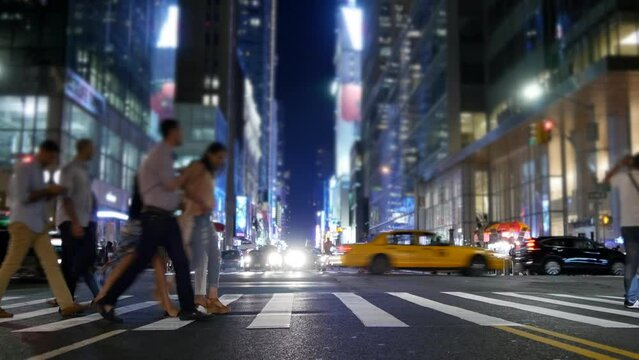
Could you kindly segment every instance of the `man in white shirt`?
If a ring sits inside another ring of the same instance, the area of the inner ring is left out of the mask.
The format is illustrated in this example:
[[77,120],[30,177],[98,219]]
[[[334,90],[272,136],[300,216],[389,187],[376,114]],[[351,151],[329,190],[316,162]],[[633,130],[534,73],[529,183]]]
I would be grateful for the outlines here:
[[623,158],[610,170],[605,179],[605,182],[610,183],[619,193],[619,198],[621,207],[620,218],[621,230],[626,252],[624,284],[625,288],[625,307],[631,309],[639,309],[639,281],[636,275],[639,268],[639,154],[632,156],[628,155]]
[[94,296],[98,294],[99,290],[92,271],[96,258],[96,231],[95,224],[91,219],[95,204],[91,186],[92,181],[89,169],[90,162],[94,155],[94,145],[90,139],[79,139],[76,144],[76,156],[72,161],[62,168],[60,178],[60,183],[67,191],[64,196],[58,199],[57,210],[57,224],[61,234],[62,242],[62,261],[61,266],[64,277],[71,294],[74,296],[78,279],[82,277]]
[[[58,185],[47,185],[44,181],[44,170],[56,164],[60,152],[57,144],[50,140],[46,140],[40,145],[34,158],[30,161],[17,164],[10,182],[9,194],[11,215],[9,228],[10,236],[9,249],[0,269],[0,301],[4,294],[12,276],[18,270],[29,250],[33,249],[38,257],[44,270],[51,289],[60,308],[61,315],[70,316],[83,312],[85,307],[74,302],[65,283],[57,261],[57,257],[51,244],[48,232],[46,205],[48,201],[65,193],[65,188]],[[0,308],[0,318],[12,318],[12,314]]]

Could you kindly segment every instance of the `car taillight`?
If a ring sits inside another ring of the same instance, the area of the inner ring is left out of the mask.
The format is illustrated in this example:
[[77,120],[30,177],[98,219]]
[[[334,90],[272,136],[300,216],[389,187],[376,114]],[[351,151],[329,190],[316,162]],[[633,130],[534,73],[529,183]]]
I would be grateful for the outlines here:
[[535,239],[531,239],[526,242],[526,249],[529,250],[539,250],[537,243]]
[[352,246],[347,245],[343,245],[339,247],[339,251],[342,253],[346,253],[352,250]]

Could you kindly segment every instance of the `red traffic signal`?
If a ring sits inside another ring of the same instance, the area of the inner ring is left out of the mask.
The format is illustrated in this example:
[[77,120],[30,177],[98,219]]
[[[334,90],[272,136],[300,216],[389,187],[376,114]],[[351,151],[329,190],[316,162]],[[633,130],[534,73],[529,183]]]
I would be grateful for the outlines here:
[[549,132],[553,130],[555,125],[554,121],[550,119],[547,119],[543,121],[543,130],[547,132]]

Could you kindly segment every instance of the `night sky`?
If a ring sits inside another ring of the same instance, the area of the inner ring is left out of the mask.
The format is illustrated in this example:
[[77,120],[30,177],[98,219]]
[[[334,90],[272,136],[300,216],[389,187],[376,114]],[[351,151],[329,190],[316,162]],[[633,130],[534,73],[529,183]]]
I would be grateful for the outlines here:
[[283,131],[284,151],[284,169],[290,170],[289,219],[288,226],[292,237],[284,240],[291,242],[298,242],[314,238],[315,210],[312,206],[312,194],[317,172],[315,161],[317,149],[322,148],[329,150],[330,156],[326,157],[332,161],[334,145],[334,100],[329,91],[335,72],[334,65],[336,0],[279,0],[278,19],[278,58],[276,95],[279,102],[279,115],[284,127]]

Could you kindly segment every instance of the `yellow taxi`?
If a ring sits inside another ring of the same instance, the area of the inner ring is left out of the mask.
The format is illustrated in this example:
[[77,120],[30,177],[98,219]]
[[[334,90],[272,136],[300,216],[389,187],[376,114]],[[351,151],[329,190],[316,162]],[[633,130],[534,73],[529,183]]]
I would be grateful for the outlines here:
[[440,236],[434,233],[425,231],[394,231],[381,233],[368,243],[347,245],[343,246],[342,266],[368,268],[372,274],[383,274],[394,268],[403,269],[461,270],[468,275],[480,275],[488,270],[502,270],[504,266],[504,259],[500,258],[493,252],[477,247],[455,246],[443,241]]

